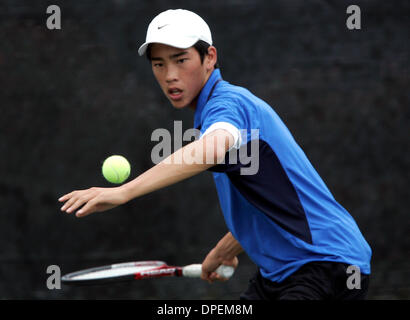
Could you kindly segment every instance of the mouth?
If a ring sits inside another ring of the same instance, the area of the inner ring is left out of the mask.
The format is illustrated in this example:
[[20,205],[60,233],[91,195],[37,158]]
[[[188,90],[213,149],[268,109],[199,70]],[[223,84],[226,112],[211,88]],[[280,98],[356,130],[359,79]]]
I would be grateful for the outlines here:
[[183,97],[182,96],[183,91],[181,89],[177,88],[171,88],[169,89],[168,90],[168,94],[172,101],[173,100],[179,100]]

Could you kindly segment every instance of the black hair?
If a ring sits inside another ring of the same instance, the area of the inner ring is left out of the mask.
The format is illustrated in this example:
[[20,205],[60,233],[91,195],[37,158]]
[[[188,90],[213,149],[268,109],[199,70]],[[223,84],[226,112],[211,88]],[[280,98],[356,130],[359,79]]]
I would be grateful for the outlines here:
[[[204,60],[206,54],[208,54],[208,49],[210,46],[211,45],[202,40],[198,40],[193,46],[197,51],[198,52],[200,57],[201,63],[202,64]],[[148,45],[147,49],[146,50],[146,55],[147,59],[151,62],[151,45]],[[219,68],[218,62],[216,62],[214,66],[215,69]]]
[[[200,40],[196,42],[193,47],[196,49],[200,56],[201,62],[202,64],[204,60],[206,54],[208,54],[208,49],[210,46],[211,45],[202,40]],[[215,69],[219,68],[218,62],[216,62],[214,66]]]

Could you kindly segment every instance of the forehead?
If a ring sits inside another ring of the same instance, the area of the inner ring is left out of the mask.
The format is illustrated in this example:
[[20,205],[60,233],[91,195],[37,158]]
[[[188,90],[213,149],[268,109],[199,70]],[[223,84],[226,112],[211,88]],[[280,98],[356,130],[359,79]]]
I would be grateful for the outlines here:
[[150,45],[150,49],[151,57],[166,58],[185,52],[189,53],[193,53],[191,52],[196,50],[192,47],[186,49],[182,49],[158,43],[154,43]]

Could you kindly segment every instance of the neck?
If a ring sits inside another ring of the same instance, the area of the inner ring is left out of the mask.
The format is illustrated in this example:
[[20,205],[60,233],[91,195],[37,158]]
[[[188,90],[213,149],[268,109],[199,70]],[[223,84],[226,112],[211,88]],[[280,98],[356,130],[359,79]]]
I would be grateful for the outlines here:
[[199,94],[195,97],[197,98],[194,98],[188,106],[188,108],[193,109],[191,110],[196,110],[197,102],[198,102],[198,98]]

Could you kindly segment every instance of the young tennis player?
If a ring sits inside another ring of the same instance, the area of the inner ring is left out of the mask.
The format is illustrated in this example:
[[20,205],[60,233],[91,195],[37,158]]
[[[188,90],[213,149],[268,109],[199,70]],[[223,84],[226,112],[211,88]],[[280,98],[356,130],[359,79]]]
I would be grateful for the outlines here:
[[242,294],[241,299],[364,299],[367,291],[370,271],[371,250],[351,215],[337,202],[300,147],[272,107],[245,89],[231,84],[224,80],[217,65],[217,50],[212,44],[211,32],[205,21],[193,12],[179,9],[165,11],[154,18],[148,27],[146,41],[139,49],[139,55],[146,55],[151,64],[153,73],[163,92],[175,108],[191,108],[195,110],[193,126],[201,132],[200,138],[180,149],[130,182],[116,188],[93,188],[72,192],[58,199],[64,203],[62,210],[82,217],[94,212],[107,210],[148,193],[173,184],[207,170],[212,171],[224,217],[229,231],[208,254],[202,264],[202,278],[208,281],[221,280],[214,270],[222,264],[238,266],[237,255],[244,250],[259,269],[250,281],[248,289]]

